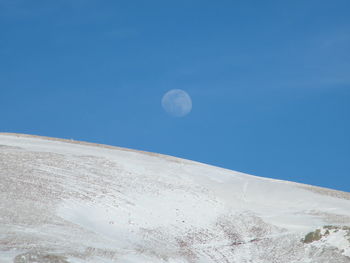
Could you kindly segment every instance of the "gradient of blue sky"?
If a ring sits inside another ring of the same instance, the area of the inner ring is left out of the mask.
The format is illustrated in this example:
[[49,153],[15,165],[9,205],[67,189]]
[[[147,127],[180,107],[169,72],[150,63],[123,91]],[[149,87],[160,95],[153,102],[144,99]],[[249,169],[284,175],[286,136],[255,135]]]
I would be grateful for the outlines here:
[[[295,0],[291,1],[202,1],[183,0],[172,1],[30,0],[0,0],[0,131],[24,133],[89,141],[174,155],[256,175],[295,181],[350,191],[350,1]],[[168,89],[185,89],[193,99],[193,111],[185,118],[172,118],[164,112],[160,103],[162,96]]]

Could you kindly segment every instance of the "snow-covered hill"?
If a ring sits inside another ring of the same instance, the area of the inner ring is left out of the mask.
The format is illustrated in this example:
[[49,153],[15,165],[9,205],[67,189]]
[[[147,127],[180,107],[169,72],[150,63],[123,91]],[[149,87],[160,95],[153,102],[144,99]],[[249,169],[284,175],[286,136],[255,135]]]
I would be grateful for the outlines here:
[[167,156],[101,145],[47,138],[13,134],[0,134],[0,262],[77,263],[83,262],[158,263],[162,262],[177,263],[215,263],[252,262],[256,263],[317,262],[350,262],[350,194],[332,190],[289,182],[257,177],[195,162]]

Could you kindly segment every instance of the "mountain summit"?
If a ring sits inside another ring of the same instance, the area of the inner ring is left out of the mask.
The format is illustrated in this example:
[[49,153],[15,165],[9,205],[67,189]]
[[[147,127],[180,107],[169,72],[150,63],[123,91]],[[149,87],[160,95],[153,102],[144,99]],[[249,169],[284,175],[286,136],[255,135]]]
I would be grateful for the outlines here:
[[290,182],[258,177],[169,156],[89,143],[17,134],[0,134],[0,262],[27,263],[80,263],[84,262],[151,263],[243,263],[330,262],[343,263],[350,262],[350,194],[333,190]]

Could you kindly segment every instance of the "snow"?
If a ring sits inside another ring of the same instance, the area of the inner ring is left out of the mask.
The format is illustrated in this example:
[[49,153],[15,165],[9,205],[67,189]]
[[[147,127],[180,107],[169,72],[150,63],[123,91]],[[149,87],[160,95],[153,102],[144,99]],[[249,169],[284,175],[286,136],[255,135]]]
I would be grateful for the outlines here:
[[308,233],[325,225],[350,225],[350,194],[342,193],[284,181],[258,177],[174,157],[120,148],[46,138],[12,134],[0,134],[0,185],[2,192],[0,196],[0,252],[0,262],[12,262],[15,256],[35,250],[63,256],[70,262],[167,262],[171,263],[192,262],[208,263],[215,262],[273,262],[315,262],[312,257],[320,259],[316,249],[335,249],[335,255],[326,253],[325,257],[338,257],[339,263],[350,259],[350,252],[347,231],[340,230],[319,241],[306,245],[299,241]]

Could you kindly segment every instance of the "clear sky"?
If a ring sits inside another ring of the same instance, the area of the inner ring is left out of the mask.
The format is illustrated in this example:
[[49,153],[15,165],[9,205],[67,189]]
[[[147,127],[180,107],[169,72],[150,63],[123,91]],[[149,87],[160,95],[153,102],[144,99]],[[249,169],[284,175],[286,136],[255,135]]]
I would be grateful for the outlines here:
[[[178,0],[174,1],[50,0],[0,0],[0,131],[32,134],[95,142],[173,155],[260,176],[294,181],[350,191],[350,0],[231,1]],[[171,89],[183,89],[192,97],[193,111],[185,117],[177,118],[168,115],[161,106],[162,95]]]

